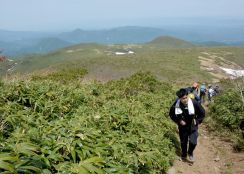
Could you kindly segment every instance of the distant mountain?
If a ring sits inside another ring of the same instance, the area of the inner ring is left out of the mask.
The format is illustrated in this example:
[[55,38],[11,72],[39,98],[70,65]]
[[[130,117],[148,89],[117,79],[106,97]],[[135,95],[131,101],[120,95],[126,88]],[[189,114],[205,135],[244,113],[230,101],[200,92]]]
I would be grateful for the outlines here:
[[[75,44],[84,43],[113,44],[138,44],[147,43],[159,36],[172,36],[180,39],[172,41],[172,39],[167,40],[165,37],[161,46],[170,48],[175,46],[184,48],[192,46],[192,43],[197,43],[196,45],[210,46],[223,46],[225,45],[244,46],[244,30],[240,27],[233,27],[211,28],[207,26],[170,26],[162,28],[141,27],[133,26],[127,26],[104,30],[87,30],[77,29],[73,31],[60,33],[50,32],[35,32],[13,31],[0,30],[0,50],[3,49],[3,54],[13,56],[34,53],[43,53]],[[162,44],[168,42],[168,44]]]
[[71,32],[62,33],[58,36],[59,38],[70,42],[77,43],[85,43],[89,42],[104,43],[111,44],[132,43],[144,43],[149,41],[156,37],[161,35],[165,35],[167,33],[165,30],[161,29],[145,27],[136,27],[131,26],[127,27],[121,27],[108,30],[95,30],[89,31],[78,29],[75,30]]
[[196,46],[190,42],[179,39],[173,37],[167,36],[162,36],[158,37],[151,41],[145,44],[147,45],[156,46],[156,47],[165,48],[188,48]]
[[211,41],[208,41],[204,42],[198,42],[194,43],[197,45],[204,46],[212,46],[210,47],[219,46],[228,46],[229,44],[221,42]]
[[43,38],[45,39],[41,39],[38,43],[31,47],[25,48],[27,50],[24,52],[31,52],[40,53],[44,53],[58,49],[66,47],[72,45],[72,43],[56,38]]
[[238,41],[234,42],[229,42],[228,45],[239,46],[244,46],[244,41]]
[[47,53],[47,52],[62,48],[72,45],[73,43],[68,42],[57,38],[42,38],[44,39],[30,40],[23,40],[23,42],[19,41],[13,42],[4,42],[0,41],[0,50],[4,51],[3,52],[3,54],[10,56],[19,56],[27,54],[40,53]]
[[224,42],[208,41],[204,42],[195,42],[196,45],[205,46],[215,47],[218,46],[244,46],[244,41],[240,41]]
[[36,39],[40,38],[49,37],[55,35],[55,33],[53,32],[41,32],[25,31],[13,31],[1,30],[0,28],[0,41],[8,42],[12,42],[32,39]]
[[20,44],[15,43],[0,41],[0,49],[3,53],[5,55],[13,55],[20,51],[23,46],[19,45]]
[[59,34],[57,37],[63,40],[74,43],[86,43],[93,42],[107,44],[140,43],[144,43],[148,42],[157,37],[165,35],[171,36],[185,40],[193,42],[205,42],[204,46],[205,45],[214,46],[214,45],[219,46],[224,44],[231,45],[231,44],[236,45],[242,45],[243,40],[244,32],[243,28],[239,27],[235,28],[228,27],[216,28],[211,28],[211,29],[207,26],[183,26],[185,27],[174,26],[162,28],[143,27],[133,26],[128,26],[124,27],[120,27],[106,30],[87,30],[77,29],[73,31]]

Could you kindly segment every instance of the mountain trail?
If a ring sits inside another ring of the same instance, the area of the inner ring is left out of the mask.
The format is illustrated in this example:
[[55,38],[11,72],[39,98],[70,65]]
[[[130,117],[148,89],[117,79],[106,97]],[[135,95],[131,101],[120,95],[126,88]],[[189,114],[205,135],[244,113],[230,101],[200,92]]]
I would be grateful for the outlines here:
[[199,126],[199,131],[198,144],[194,152],[194,156],[195,160],[194,165],[188,162],[184,162],[179,160],[175,160],[173,167],[169,169],[168,174],[244,174],[244,152],[238,153],[234,152],[230,142],[225,141],[220,138],[210,134],[207,130],[206,126],[204,124]]

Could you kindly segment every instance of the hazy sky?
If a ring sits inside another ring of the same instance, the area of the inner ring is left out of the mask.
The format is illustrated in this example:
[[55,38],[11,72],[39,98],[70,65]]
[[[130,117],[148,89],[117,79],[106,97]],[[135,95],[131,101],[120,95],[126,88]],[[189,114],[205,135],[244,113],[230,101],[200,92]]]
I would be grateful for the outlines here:
[[195,23],[198,19],[205,18],[209,19],[213,18],[244,19],[244,0],[0,0],[0,29],[17,30],[68,30],[77,28],[88,29],[96,29],[130,25],[157,26],[162,26],[164,22],[166,23],[171,21],[180,22],[184,22],[183,18],[194,18]]

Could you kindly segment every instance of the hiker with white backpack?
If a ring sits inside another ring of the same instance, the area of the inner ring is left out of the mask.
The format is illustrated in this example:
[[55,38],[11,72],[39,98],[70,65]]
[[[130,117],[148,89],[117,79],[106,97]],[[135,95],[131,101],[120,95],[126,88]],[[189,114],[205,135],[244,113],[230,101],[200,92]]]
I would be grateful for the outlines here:
[[214,89],[210,83],[208,86],[208,101],[211,102],[212,98],[212,97],[216,95],[216,93]]

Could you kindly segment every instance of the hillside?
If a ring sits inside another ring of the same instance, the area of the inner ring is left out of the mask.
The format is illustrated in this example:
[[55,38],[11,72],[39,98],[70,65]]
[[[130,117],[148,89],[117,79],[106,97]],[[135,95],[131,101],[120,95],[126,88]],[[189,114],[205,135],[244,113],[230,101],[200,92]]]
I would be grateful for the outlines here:
[[4,30],[0,29],[0,41],[8,42],[12,42],[16,41],[25,40],[31,39],[31,40],[45,37],[49,37],[53,35],[55,33],[51,32],[43,32],[27,31],[12,31]]
[[[188,84],[193,82],[191,81],[211,81],[216,78],[216,72],[214,69],[209,71],[212,67],[212,65],[219,67],[222,61],[223,66],[227,68],[244,67],[244,47],[216,47],[212,48],[204,47],[197,47],[185,41],[169,37],[159,37],[148,44],[140,45],[131,44],[123,45],[111,45],[87,44],[81,44],[64,48],[57,51],[42,55],[32,55],[17,61],[12,73],[21,73],[46,72],[51,72],[62,69],[64,67],[81,67],[87,69],[89,73],[86,75],[86,79],[95,79],[103,81],[106,81],[128,76],[139,71],[150,71],[162,81],[171,81],[172,83],[183,84],[181,83]],[[224,71],[218,68],[218,72],[221,74],[221,78],[226,76]],[[228,61],[236,62],[239,65],[230,66],[228,65]],[[209,60],[205,63],[212,62],[212,64],[205,65],[202,58]],[[124,55],[116,55],[117,51],[121,52],[125,52]],[[134,54],[127,54],[127,50],[131,50]]]
[[41,53],[45,53],[62,48],[72,45],[72,43],[57,38],[49,37],[51,38],[46,38],[26,40],[21,40],[10,42],[1,42],[0,40],[0,49],[2,49],[4,54],[10,56],[20,57],[24,55]]
[[[0,121],[0,162],[0,172],[11,173],[69,173],[78,174],[133,173],[137,174],[166,173],[172,164],[176,165],[174,170],[181,173],[222,173],[239,171],[243,172],[242,164],[244,153],[232,153],[231,149],[236,146],[241,150],[243,146],[241,135],[238,125],[242,118],[243,108],[236,91],[223,92],[209,106],[211,117],[205,119],[208,126],[218,121],[219,130],[224,129],[233,135],[232,143],[228,149],[225,141],[216,141],[225,148],[216,147],[215,139],[213,142],[205,128],[201,126],[198,146],[196,150],[196,162],[193,167],[176,160],[180,144],[177,138],[176,127],[168,116],[168,109],[175,99],[175,90],[180,87],[191,85],[193,81],[212,83],[215,74],[226,76],[223,71],[209,70],[210,66],[240,68],[244,65],[244,47],[197,47],[188,42],[170,37],[160,37],[146,44],[100,45],[95,43],[75,45],[42,55],[32,55],[19,60],[11,61],[11,70],[7,69],[7,62],[0,63],[1,70],[8,73],[0,82],[0,100],[2,117]],[[226,151],[229,153],[223,154],[219,151]],[[216,129],[215,125],[210,129]]]
[[[88,70],[87,79],[95,79],[105,81],[126,77],[138,71],[150,71],[162,81],[177,81],[177,83],[182,83],[194,80],[198,81],[200,79],[208,80],[212,77],[200,69],[199,70],[200,64],[198,57],[200,51],[194,48],[184,49],[175,48],[173,49],[169,49],[147,46],[149,45],[108,45],[86,44],[82,44],[70,47],[44,55],[34,55],[18,61],[18,66],[16,66],[14,72],[29,73],[40,70],[51,71],[62,69],[62,67],[82,67]],[[115,54],[117,50],[129,50],[133,50],[134,54],[117,55]],[[182,78],[179,78],[178,74],[182,74]],[[191,62],[188,64],[183,62]]]
[[52,51],[58,49],[66,47],[72,45],[72,43],[56,38],[43,38],[34,45],[30,46],[32,47],[25,48],[23,48],[27,50],[23,50],[23,52],[28,53],[44,53]]
[[162,36],[158,37],[151,41],[147,43],[147,45],[152,46],[154,46],[162,48],[190,48],[195,46],[195,45],[189,42],[183,40],[168,36]]
[[8,42],[0,41],[0,50],[1,50],[3,51],[5,55],[14,55],[19,54],[17,53],[21,50],[22,46],[17,43]]

